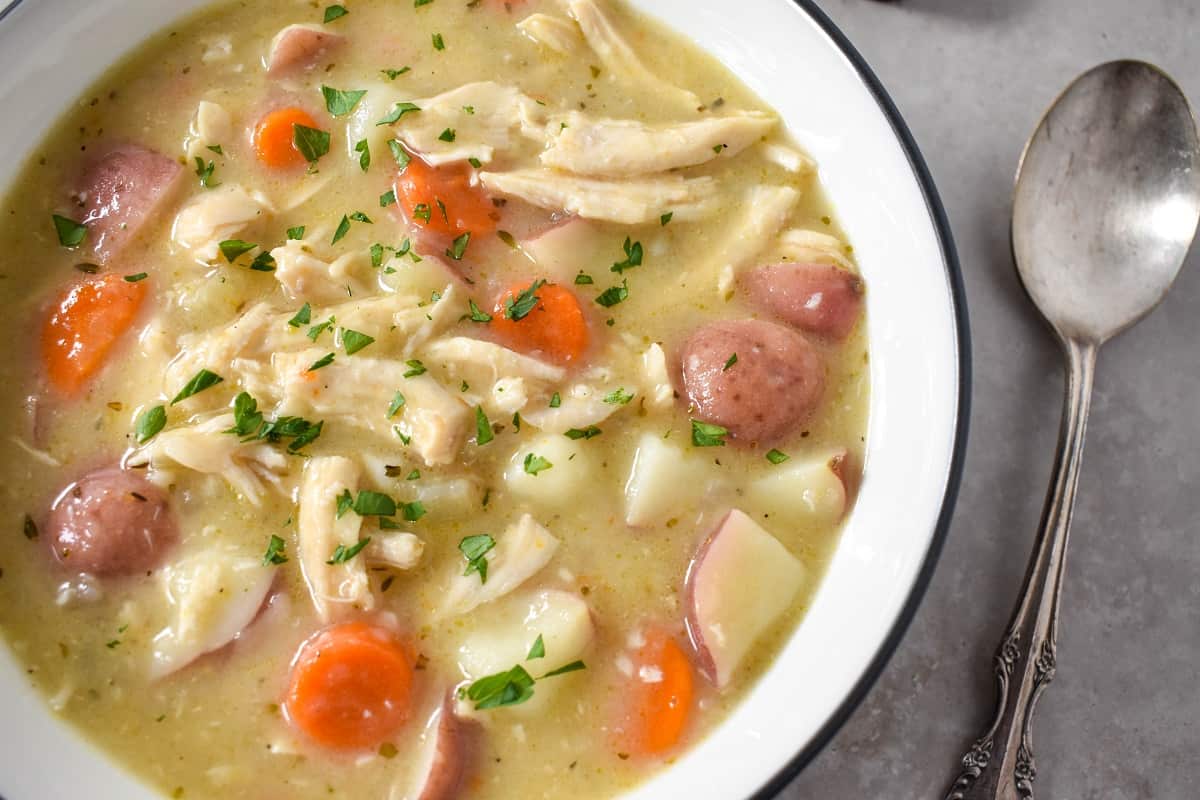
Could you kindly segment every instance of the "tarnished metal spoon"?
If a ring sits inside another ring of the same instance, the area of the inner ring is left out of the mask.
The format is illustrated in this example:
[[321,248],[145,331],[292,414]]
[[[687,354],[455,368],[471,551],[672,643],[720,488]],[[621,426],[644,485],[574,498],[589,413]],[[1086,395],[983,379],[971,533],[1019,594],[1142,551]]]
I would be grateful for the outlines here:
[[960,773],[947,794],[948,800],[1015,800],[1033,797],[1034,767],[1032,720],[1037,700],[1055,675],[1060,592],[1098,349],[1104,342],[1133,325],[1157,306],[1178,276],[1200,220],[1200,145],[1192,110],[1177,85],[1158,68],[1135,60],[1104,64],[1080,76],[1053,104],[1026,147],[1018,170],[1012,221],[1012,244],[1018,272],[1026,291],[1061,342],[1067,361],[1066,399],[1056,461],[1036,543],[1019,601],[993,663],[999,694],[994,720],[961,760]]

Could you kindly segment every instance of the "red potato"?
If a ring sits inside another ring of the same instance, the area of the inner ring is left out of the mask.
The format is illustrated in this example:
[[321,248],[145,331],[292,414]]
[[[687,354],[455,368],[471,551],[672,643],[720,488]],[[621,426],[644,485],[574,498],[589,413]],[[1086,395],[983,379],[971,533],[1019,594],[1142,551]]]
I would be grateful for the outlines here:
[[168,200],[183,174],[183,167],[176,161],[160,153],[137,145],[118,145],[88,163],[73,194],[84,207],[83,222],[89,228],[86,243],[91,245],[100,262],[107,264],[118,258],[149,221],[156,218],[160,207]]
[[421,760],[418,764],[412,791],[408,796],[416,800],[453,800],[458,797],[470,767],[476,747],[477,724],[459,717],[453,711],[452,695],[447,697],[442,706],[435,712],[426,729]]
[[329,51],[341,45],[345,40],[344,36],[332,33],[317,25],[293,24],[284,28],[272,39],[266,59],[267,73],[274,77],[291,72],[310,69]]
[[749,444],[767,445],[785,438],[805,423],[816,409],[824,392],[826,367],[816,349],[799,333],[776,323],[758,320],[733,320],[710,323],[695,331],[681,349],[682,383],[689,403],[698,419],[725,427],[734,438]]
[[718,688],[727,687],[744,658],[759,638],[787,610],[805,578],[805,568],[783,545],[742,511],[733,509],[718,525],[700,547],[689,568],[685,583],[686,626],[696,654],[698,669]]
[[782,320],[809,333],[836,341],[844,340],[854,328],[862,314],[865,285],[859,276],[834,265],[790,262],[756,268],[744,275],[740,281],[751,302]]
[[52,504],[45,526],[45,536],[52,552],[58,562],[72,571],[104,577],[130,575],[155,569],[178,537],[176,522],[170,512],[165,492],[136,473],[114,467],[93,471],[66,487]]

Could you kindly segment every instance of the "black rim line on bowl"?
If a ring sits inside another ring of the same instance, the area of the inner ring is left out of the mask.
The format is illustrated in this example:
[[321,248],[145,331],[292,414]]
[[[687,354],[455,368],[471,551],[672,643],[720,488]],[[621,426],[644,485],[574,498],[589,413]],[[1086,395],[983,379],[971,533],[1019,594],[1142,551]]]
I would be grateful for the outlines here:
[[[934,535],[910,594],[887,637],[850,693],[808,744],[756,792],[749,800],[768,800],[779,794],[827,745],[859,706],[883,672],[915,616],[933,575],[947,536],[963,473],[970,417],[972,365],[968,313],[961,269],[946,212],[921,151],[894,102],[863,56],[829,17],[811,0],[791,0],[817,23],[822,30],[849,61],[885,116],[902,146],[921,189],[938,235],[953,301],[958,350],[959,386],[955,439],[946,488]],[[25,0],[12,0],[0,13],[1,22],[20,6]]]
[[818,25],[854,68],[863,84],[874,98],[903,148],[920,187],[937,233],[952,297],[957,340],[959,379],[958,404],[953,450],[941,508],[931,542],[909,595],[886,638],[851,691],[808,744],[748,799],[769,800],[776,797],[825,748],[860,705],[884,671],[914,618],[932,578],[947,537],[962,478],[967,445],[971,402],[972,362],[968,312],[961,268],[946,212],[921,151],[895,103],[864,57],[814,0],[790,0]]

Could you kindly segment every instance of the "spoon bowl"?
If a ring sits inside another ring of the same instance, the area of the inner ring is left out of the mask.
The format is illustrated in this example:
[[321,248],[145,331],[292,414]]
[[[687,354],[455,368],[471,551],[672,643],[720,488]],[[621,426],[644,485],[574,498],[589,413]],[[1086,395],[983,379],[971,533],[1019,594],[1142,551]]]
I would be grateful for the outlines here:
[[1013,209],[1012,242],[1018,271],[1029,296],[1061,338],[1098,345],[1137,322],[1162,300],[1180,270],[1200,220],[1200,145],[1190,105],[1173,80],[1153,65],[1135,60],[1106,63],[1083,74],[1061,94],[1029,141],[1019,167]]

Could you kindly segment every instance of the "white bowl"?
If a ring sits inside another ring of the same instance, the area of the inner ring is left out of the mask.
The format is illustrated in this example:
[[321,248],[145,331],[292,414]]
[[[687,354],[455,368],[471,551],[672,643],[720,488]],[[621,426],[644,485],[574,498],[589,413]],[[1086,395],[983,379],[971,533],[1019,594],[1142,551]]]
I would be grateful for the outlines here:
[[[836,555],[809,612],[776,661],[728,720],[674,765],[632,793],[631,798],[739,798],[772,796],[814,756],[861,700],[897,645],[930,578],[948,523],[963,462],[969,391],[969,349],[963,289],[947,221],[922,158],[899,114],[861,57],[810,0],[742,0],[735,6],[714,0],[633,0],[634,5],[668,22],[712,53],[781,113],[795,137],[820,163],[822,180],[852,241],[868,286],[872,393],[865,479]],[[61,0],[37,2],[19,0],[0,13],[0,108],[9,109],[0,119],[0,190],[77,94],[130,47],[209,0]],[[12,800],[86,796],[98,800],[140,800],[154,795],[55,717],[29,687],[5,647],[0,649],[0,796]]]

